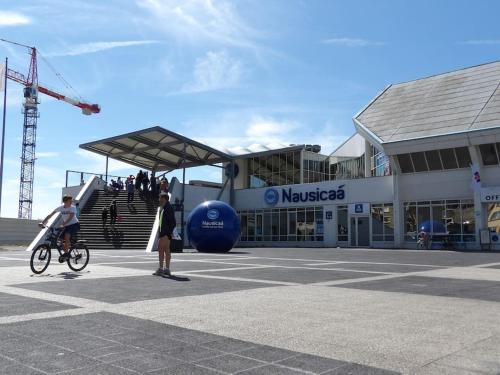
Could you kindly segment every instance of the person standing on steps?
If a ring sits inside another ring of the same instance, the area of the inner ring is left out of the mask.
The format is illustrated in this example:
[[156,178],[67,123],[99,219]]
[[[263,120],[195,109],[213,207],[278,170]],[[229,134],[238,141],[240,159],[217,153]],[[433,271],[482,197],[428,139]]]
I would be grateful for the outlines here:
[[105,227],[106,227],[108,214],[108,210],[106,206],[104,206],[101,213],[102,222],[102,226]]
[[135,184],[135,189],[139,191],[141,187],[142,182],[143,174],[142,170],[140,170],[137,175],[136,177]]
[[127,184],[126,189],[127,187],[127,204],[129,204],[133,203],[134,197],[135,188],[133,182],[130,180]]
[[147,198],[148,194],[149,196],[149,179],[147,171],[145,172],[144,173],[142,181],[143,191],[143,192]]
[[172,238],[174,228],[176,227],[176,222],[173,208],[169,201],[169,194],[161,191],[159,199],[160,204],[159,221],[159,238],[158,245],[159,267],[153,275],[168,277],[171,275],[170,270],[171,253],[170,252],[170,242]]
[[118,212],[116,200],[113,200],[109,207],[110,220],[110,224],[113,229],[114,229],[116,222],[118,214]]

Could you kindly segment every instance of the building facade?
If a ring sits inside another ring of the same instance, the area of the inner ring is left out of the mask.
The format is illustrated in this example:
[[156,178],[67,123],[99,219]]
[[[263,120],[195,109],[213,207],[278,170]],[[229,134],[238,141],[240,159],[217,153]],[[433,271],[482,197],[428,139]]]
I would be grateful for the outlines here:
[[[479,249],[488,242],[493,249],[500,248],[500,61],[399,84],[389,85],[352,119],[357,132],[330,155],[321,155],[319,145],[295,145],[235,157],[236,171],[234,177],[235,195],[234,206],[241,218],[242,230],[240,244],[246,246],[338,246],[400,248],[415,248],[418,232],[425,226],[434,238],[446,238],[458,248]],[[434,247],[439,248],[439,242],[435,240]]]

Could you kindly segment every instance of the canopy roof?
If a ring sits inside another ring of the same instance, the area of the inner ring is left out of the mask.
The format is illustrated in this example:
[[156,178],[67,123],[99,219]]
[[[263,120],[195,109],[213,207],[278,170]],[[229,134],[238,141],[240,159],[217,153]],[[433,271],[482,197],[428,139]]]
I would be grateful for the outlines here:
[[225,153],[161,127],[156,126],[145,129],[80,145],[80,148],[106,156],[147,170],[160,171],[214,164],[231,161],[231,156]]
[[163,171],[207,165],[212,165],[225,162],[229,162],[233,160],[265,155],[280,152],[294,151],[303,149],[306,145],[288,145],[282,144],[260,145],[253,145],[246,148],[240,147],[219,150],[161,127],[157,126],[80,145],[80,148],[112,158],[147,170]]

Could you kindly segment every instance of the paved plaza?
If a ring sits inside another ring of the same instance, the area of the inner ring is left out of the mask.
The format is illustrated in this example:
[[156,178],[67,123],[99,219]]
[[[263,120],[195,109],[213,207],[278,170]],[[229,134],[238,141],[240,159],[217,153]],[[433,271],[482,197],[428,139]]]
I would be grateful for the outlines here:
[[500,254],[433,251],[293,248],[289,249],[238,248],[227,254],[202,254],[193,252],[174,254],[172,268],[176,277],[168,279],[150,275],[157,266],[156,255],[138,251],[91,251],[91,262],[82,273],[71,272],[67,266],[53,262],[43,275],[32,275],[29,266],[29,254],[21,249],[0,249],[0,374],[234,374],[500,374]]

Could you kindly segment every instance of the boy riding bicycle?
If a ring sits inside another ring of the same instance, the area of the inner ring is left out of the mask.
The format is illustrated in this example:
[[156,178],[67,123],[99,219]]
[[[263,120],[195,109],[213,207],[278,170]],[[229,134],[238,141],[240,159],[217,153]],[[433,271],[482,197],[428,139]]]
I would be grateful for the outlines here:
[[40,226],[45,226],[48,220],[56,213],[61,213],[62,219],[62,223],[59,227],[63,229],[61,235],[64,240],[64,253],[62,256],[62,260],[66,260],[70,256],[69,253],[71,237],[75,237],[80,228],[80,225],[77,216],[77,211],[76,207],[72,203],[72,199],[73,199],[71,195],[65,195],[63,198],[63,204],[52,211],[43,221]]

